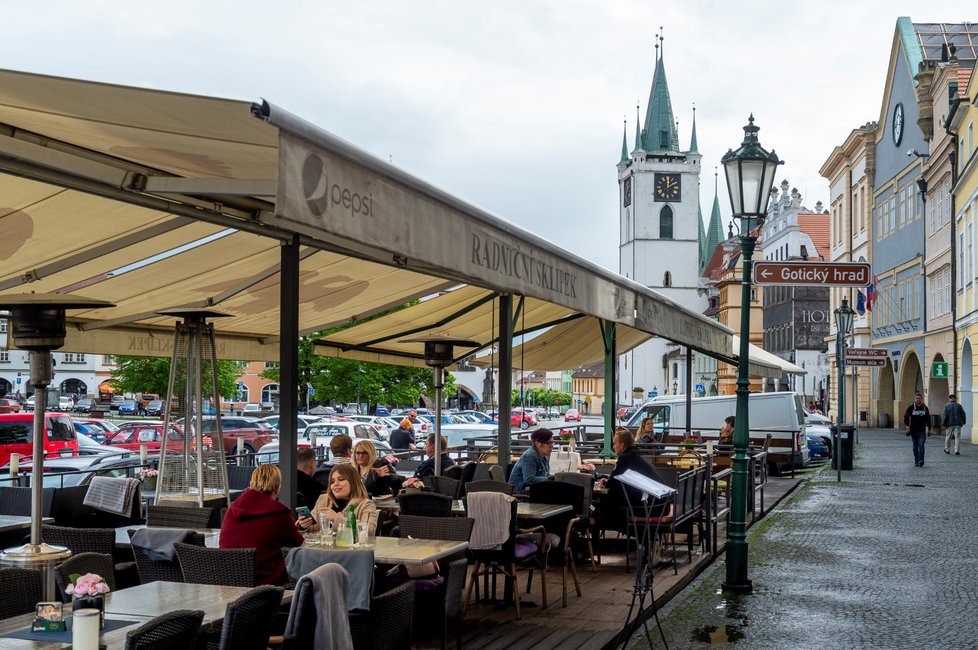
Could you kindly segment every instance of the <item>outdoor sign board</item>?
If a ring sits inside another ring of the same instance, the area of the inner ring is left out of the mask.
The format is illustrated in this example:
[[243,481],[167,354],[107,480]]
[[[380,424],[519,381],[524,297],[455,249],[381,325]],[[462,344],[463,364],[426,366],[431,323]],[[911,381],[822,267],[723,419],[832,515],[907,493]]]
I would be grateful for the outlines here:
[[865,287],[870,284],[872,278],[871,265],[863,263],[789,262],[758,262],[754,264],[753,283],[757,285],[778,286],[824,286],[847,287]]
[[877,348],[854,348],[847,348],[845,354],[845,364],[851,366],[867,366],[880,367],[885,366],[888,358],[888,350]]
[[936,362],[932,362],[931,371],[931,378],[945,379],[948,378],[948,362]]

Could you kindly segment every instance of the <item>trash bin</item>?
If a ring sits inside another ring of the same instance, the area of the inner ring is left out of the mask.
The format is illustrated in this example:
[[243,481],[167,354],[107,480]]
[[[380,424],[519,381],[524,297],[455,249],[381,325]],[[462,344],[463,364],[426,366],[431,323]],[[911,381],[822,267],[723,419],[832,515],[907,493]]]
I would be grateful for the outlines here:
[[930,420],[931,420],[930,424],[932,432],[938,432],[941,426],[941,414],[930,414]]
[[879,416],[879,428],[891,428],[892,426],[891,421],[890,414],[886,413],[880,413]]
[[[841,469],[846,470],[852,470],[853,464],[853,449],[854,433],[855,427],[849,423],[841,426],[835,425],[831,426],[831,430],[833,435],[833,444],[832,469],[838,469],[837,462],[841,462]],[[836,447],[836,436],[840,435],[841,430],[841,439],[839,440],[838,453],[835,453]]]

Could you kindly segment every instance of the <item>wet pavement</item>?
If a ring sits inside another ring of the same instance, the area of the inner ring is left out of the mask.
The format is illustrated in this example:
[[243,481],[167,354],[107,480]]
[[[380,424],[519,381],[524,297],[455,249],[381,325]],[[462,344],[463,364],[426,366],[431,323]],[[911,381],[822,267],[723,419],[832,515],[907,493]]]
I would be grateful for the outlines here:
[[[963,442],[960,456],[944,454],[942,436],[927,439],[925,466],[914,467],[910,440],[900,430],[859,430],[853,471],[843,471],[843,483],[836,483],[836,472],[827,465],[813,470],[809,479],[749,532],[749,575],[755,591],[743,597],[720,593],[726,567],[724,554],[660,611],[661,637],[653,619],[649,621],[653,648],[816,648],[945,649],[978,648],[978,552],[978,446]],[[649,647],[641,627],[628,647]]]

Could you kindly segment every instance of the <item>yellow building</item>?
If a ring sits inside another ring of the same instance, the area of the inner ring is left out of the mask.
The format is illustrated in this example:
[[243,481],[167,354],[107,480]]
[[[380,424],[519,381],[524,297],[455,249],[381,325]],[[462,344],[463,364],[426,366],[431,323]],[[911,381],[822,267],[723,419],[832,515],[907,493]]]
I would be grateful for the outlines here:
[[972,67],[965,91],[952,103],[947,121],[948,130],[957,137],[954,165],[956,172],[952,187],[952,198],[954,209],[954,248],[956,270],[952,275],[955,301],[956,354],[960,371],[955,376],[959,401],[966,411],[968,423],[963,429],[963,438],[978,444],[978,427],[974,427],[976,372],[973,349],[978,340],[978,280],[976,270],[975,232],[978,227],[978,158],[976,150],[976,132],[978,128],[978,82]]
[[604,361],[576,370],[572,376],[572,384],[573,390],[572,395],[573,407],[579,409],[583,414],[600,415],[605,401],[605,374]]

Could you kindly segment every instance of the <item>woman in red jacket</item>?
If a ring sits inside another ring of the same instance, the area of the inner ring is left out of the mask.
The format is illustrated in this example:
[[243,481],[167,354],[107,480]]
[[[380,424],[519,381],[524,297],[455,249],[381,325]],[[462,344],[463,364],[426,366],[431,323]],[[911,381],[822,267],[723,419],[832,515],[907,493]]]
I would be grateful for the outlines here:
[[277,465],[267,464],[256,468],[252,475],[249,487],[232,503],[225,516],[221,530],[220,548],[256,548],[255,569],[257,585],[283,585],[289,580],[281,550],[284,547],[293,547],[302,545],[304,539],[290,510],[284,505],[276,500],[281,490],[281,474]]

